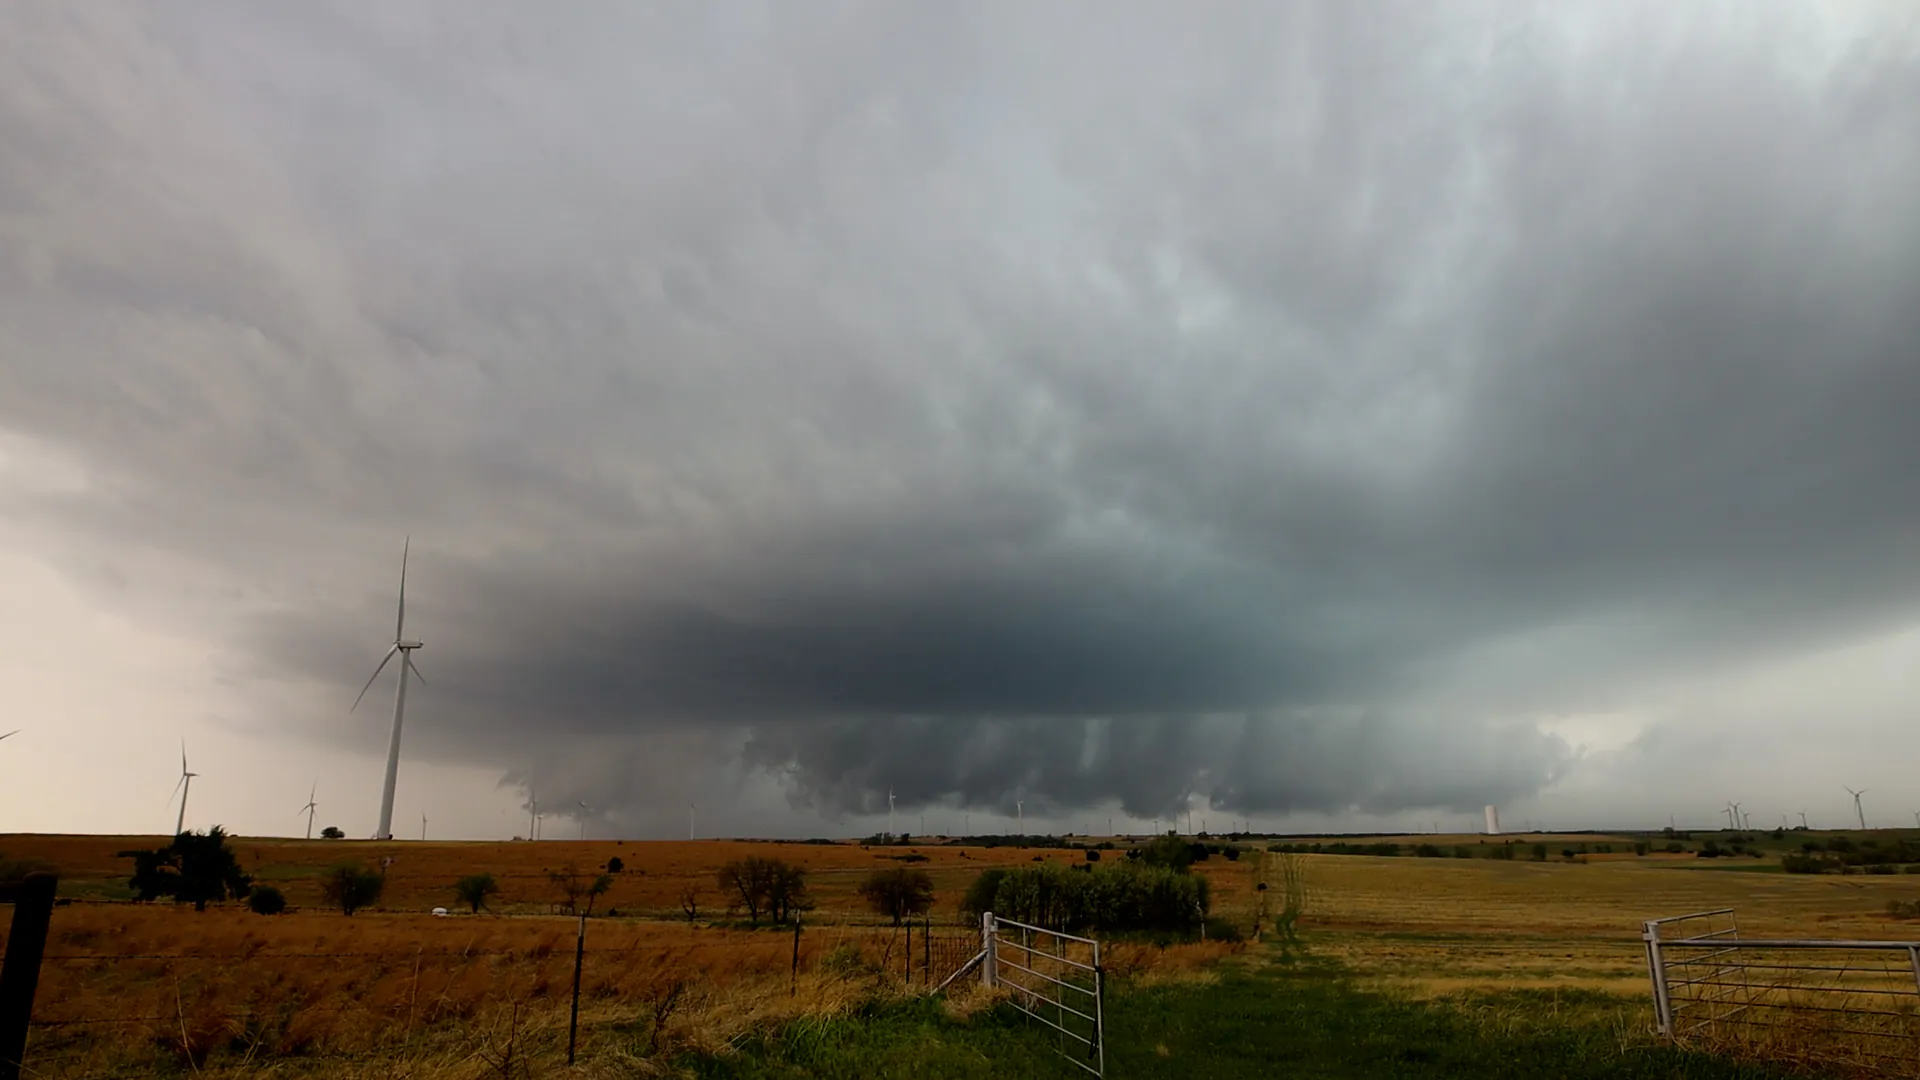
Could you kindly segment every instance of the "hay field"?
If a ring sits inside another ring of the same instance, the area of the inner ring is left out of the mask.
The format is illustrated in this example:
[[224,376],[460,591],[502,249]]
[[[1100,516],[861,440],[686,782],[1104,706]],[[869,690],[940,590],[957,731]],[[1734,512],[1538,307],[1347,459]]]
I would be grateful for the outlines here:
[[1635,997],[1649,993],[1639,932],[1642,920],[1733,907],[1746,936],[1920,939],[1920,924],[1889,918],[1887,901],[1920,899],[1920,882],[1911,877],[1789,875],[1720,870],[1688,857],[1630,855],[1581,864],[1305,855],[1314,893],[1303,924],[1313,950],[1339,959],[1374,987],[1421,998],[1519,991],[1598,991]]

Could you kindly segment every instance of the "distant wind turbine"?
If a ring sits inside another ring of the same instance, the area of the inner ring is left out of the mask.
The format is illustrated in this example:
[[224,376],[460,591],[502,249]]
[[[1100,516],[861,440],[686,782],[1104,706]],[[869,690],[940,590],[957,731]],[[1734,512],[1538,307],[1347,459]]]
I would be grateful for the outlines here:
[[531,841],[537,838],[538,812],[537,793],[530,783],[528,790],[530,806],[530,814],[528,840]]
[[1023,810],[1024,804],[1023,800],[1016,800],[1017,820],[1017,835],[1024,837],[1024,817]]
[[311,840],[315,813],[317,809],[317,803],[315,799],[317,792],[317,779],[310,790],[309,801],[297,812],[304,813],[308,816],[306,839]]
[[422,642],[407,639],[404,634],[406,565],[410,547],[410,535],[404,544],[396,624],[395,639],[356,699],[350,711],[355,709],[388,663],[398,654],[401,658],[379,818],[375,839],[391,839],[392,814],[409,672],[420,678],[424,686],[426,681],[411,659],[411,651],[424,647]]
[[889,824],[886,837],[890,840],[896,835],[895,830],[895,795],[891,785],[888,792],[889,814]]
[[580,812],[578,816],[579,822],[579,839],[583,841],[585,831],[588,808],[583,799],[577,803]]
[[1729,830],[1737,829],[1737,822],[1738,804],[1729,802],[1723,811],[1727,815],[1729,823]]
[[1808,828],[1807,817],[1806,811],[1804,809],[1797,813],[1802,822],[1802,828],[1804,829]]
[[690,801],[689,806],[689,841],[696,839],[695,826],[695,820],[696,804]]
[[[198,775],[188,769],[186,750],[182,739],[181,776],[173,792],[179,796],[180,802],[175,831],[176,836],[184,831],[184,818],[191,779]],[[169,802],[173,801],[170,795]]]
[[423,811],[421,818],[421,840],[424,842],[427,838],[427,828],[428,820],[427,816]]
[[1856,811],[1860,828],[1864,831],[1867,827],[1864,820],[1864,814],[1861,803],[1861,797],[1866,793],[1867,789],[1862,789],[1858,791],[1842,785],[1852,796],[1856,806]]

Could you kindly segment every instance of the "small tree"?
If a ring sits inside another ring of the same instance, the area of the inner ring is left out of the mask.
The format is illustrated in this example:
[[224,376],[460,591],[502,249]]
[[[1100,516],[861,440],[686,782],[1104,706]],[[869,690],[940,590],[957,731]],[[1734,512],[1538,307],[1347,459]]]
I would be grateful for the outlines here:
[[786,923],[799,912],[811,906],[807,894],[804,869],[780,860],[770,860],[773,864],[768,892],[768,909],[770,916],[775,923]]
[[486,901],[500,891],[497,883],[491,873],[479,873],[463,877],[456,882],[454,890],[459,901],[469,905],[472,913],[476,914],[486,905]]
[[324,827],[321,833],[321,838],[329,840],[337,840],[345,838],[345,834],[339,827],[330,825],[331,826]]
[[756,924],[763,911],[776,923],[785,922],[795,913],[808,907],[804,870],[780,860],[760,857],[750,857],[725,864],[718,872],[717,878],[721,891],[747,911],[750,921]]
[[221,826],[215,825],[205,833],[181,832],[166,847],[149,851],[122,851],[119,856],[135,859],[135,871],[129,882],[137,902],[168,896],[178,902],[194,904],[196,911],[204,911],[208,903],[231,898],[244,900],[251,888],[251,878],[240,870],[236,857],[227,845],[227,836]]
[[929,912],[933,902],[933,884],[931,876],[926,871],[895,868],[874,871],[859,888],[859,894],[876,913],[889,916],[894,926],[899,926],[908,917]]
[[376,903],[383,892],[385,879],[381,873],[356,862],[349,861],[336,864],[324,873],[321,881],[322,893],[329,902],[338,905],[348,917],[359,909]]
[[548,876],[560,897],[560,905],[567,914],[577,914],[582,910],[581,903],[585,901],[584,911],[589,915],[596,900],[610,890],[614,880],[609,873],[590,877],[568,862],[561,870],[549,872]]
[[249,893],[248,902],[249,907],[254,913],[262,915],[277,915],[284,912],[287,905],[283,894],[274,886],[256,886]]
[[690,923],[697,920],[701,893],[697,883],[689,882],[680,891],[680,904]]
[[617,874],[623,872],[624,868],[624,861],[617,855],[610,858],[605,865],[605,869],[608,873]]
[[766,903],[769,881],[771,860],[758,857],[751,857],[726,863],[716,874],[720,890],[729,898],[730,906],[735,903],[746,911],[751,922],[756,924]]

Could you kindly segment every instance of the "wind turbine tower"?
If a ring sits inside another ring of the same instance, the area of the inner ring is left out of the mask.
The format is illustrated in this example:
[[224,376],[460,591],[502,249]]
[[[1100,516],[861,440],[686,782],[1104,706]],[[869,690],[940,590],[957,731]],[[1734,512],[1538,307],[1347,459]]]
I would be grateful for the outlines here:
[[888,794],[889,810],[889,824],[887,832],[887,840],[891,841],[895,835],[895,795],[893,790],[890,785]]
[[1484,807],[1485,831],[1487,835],[1500,835],[1500,830],[1497,809],[1494,805],[1489,804]]
[[1024,837],[1024,817],[1023,810],[1024,804],[1023,800],[1016,800],[1017,822],[1017,831],[1019,836]]
[[538,809],[537,794],[534,788],[530,784],[529,790],[530,813],[528,839],[530,841],[537,839]]
[[176,785],[175,793],[181,798],[174,836],[184,832],[184,817],[190,786],[191,779],[199,775],[188,770],[187,758],[183,739],[182,742],[181,778]]
[[1807,815],[1805,809],[1797,813],[1802,822],[1802,829],[1808,829]]
[[579,820],[579,839],[583,841],[586,825],[586,820],[588,808],[583,799],[577,803],[580,812],[578,816]]
[[301,808],[299,812],[304,812],[308,817],[306,839],[311,840],[314,819],[317,808],[315,797],[317,793],[317,779],[310,790],[310,797],[308,803]]
[[689,806],[689,841],[696,839],[695,828],[695,820],[696,804],[690,801]]
[[404,597],[407,558],[410,550],[410,536],[404,546],[396,624],[395,639],[356,699],[350,712],[354,710],[388,663],[397,655],[401,658],[381,804],[375,838],[384,840],[392,838],[391,825],[404,713],[409,673],[426,681],[411,659],[411,652],[423,647],[423,642],[408,639],[404,634]]
[[1866,793],[1867,789],[1862,789],[1858,791],[1842,785],[1852,796],[1855,803],[1859,827],[1864,831],[1867,827],[1864,820],[1864,815],[1860,798]]
[[421,840],[424,842],[427,838],[427,828],[428,820],[427,816],[423,811],[421,818]]

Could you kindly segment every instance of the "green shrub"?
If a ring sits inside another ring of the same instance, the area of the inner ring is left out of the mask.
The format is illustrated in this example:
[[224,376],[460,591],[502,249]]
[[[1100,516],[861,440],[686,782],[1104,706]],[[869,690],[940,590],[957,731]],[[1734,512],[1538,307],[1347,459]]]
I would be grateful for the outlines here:
[[821,959],[818,970],[826,974],[844,978],[856,977],[872,973],[875,969],[866,960],[857,945],[850,942],[838,946]]
[[348,861],[336,864],[322,875],[321,886],[323,894],[329,902],[340,906],[344,913],[350,916],[357,910],[377,902],[384,889],[385,878],[382,874],[355,862]]
[[277,915],[283,913],[287,905],[284,895],[277,888],[267,885],[255,886],[250,890],[247,900],[250,910],[259,915]]
[[984,913],[995,910],[995,900],[1000,883],[1010,872],[1004,869],[990,869],[982,872],[970,885],[962,900],[961,909],[976,920]]
[[1111,933],[1148,932],[1188,934],[1197,932],[1210,906],[1210,886],[1206,878],[1135,861],[1072,872],[1055,863],[983,873],[969,889],[963,905],[971,910],[990,910],[998,916],[1020,922],[1072,932],[1092,930]]

